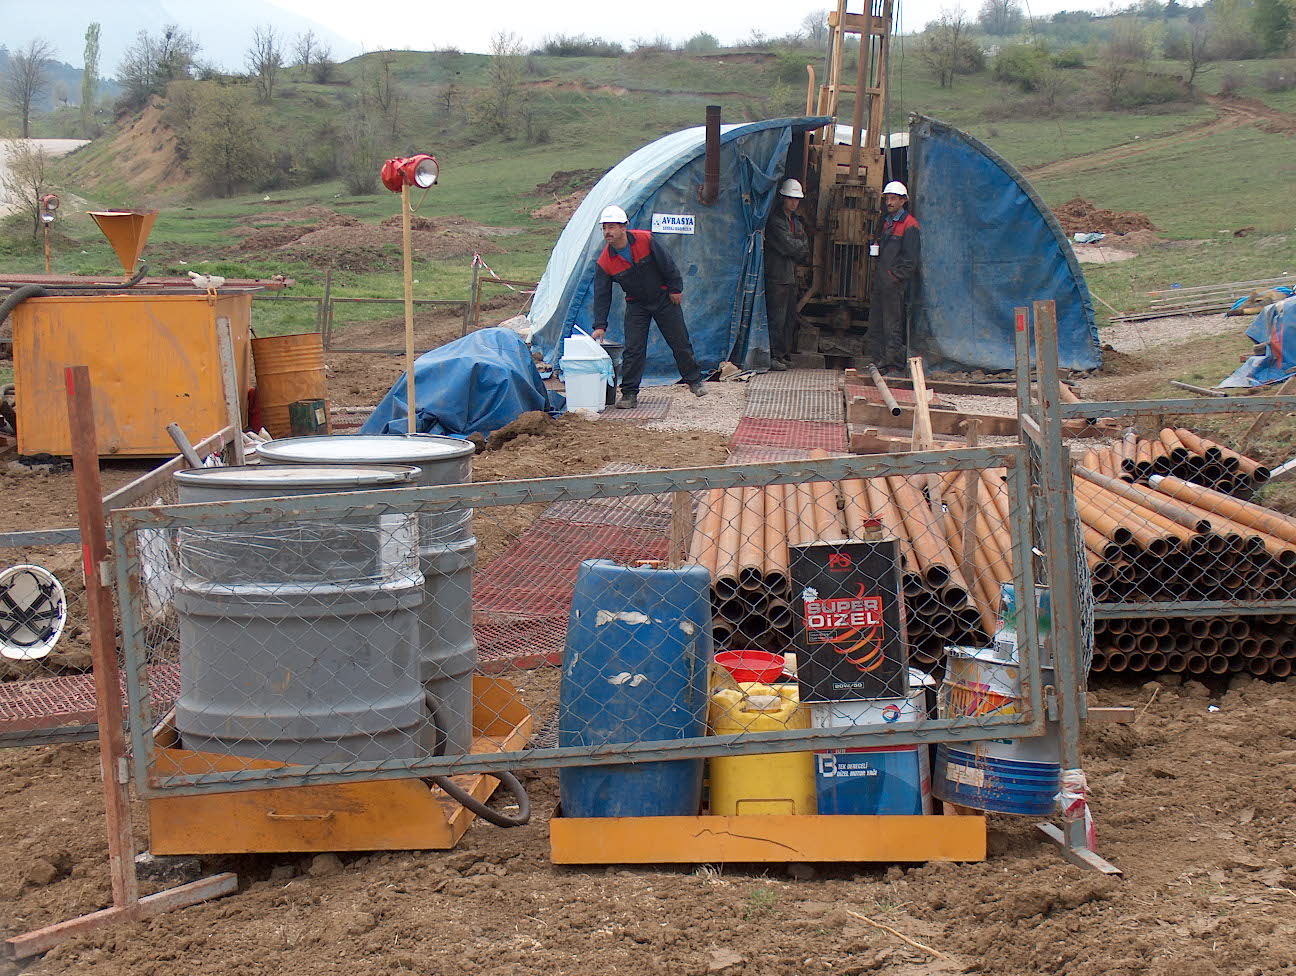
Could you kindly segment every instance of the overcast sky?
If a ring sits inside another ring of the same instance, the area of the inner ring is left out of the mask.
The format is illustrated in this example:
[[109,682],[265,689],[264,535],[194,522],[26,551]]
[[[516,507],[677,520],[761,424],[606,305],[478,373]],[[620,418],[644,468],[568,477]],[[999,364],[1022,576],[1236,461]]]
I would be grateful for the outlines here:
[[[491,35],[503,27],[519,35],[528,46],[537,46],[546,35],[583,33],[625,43],[662,34],[679,43],[704,30],[726,43],[738,41],[756,27],[769,36],[795,32],[806,14],[837,5],[823,0],[744,0],[656,0],[630,4],[605,0],[560,0],[546,3],[535,0],[497,0],[485,4],[444,0],[384,3],[349,0],[271,0],[275,5],[309,17],[370,50],[384,48],[427,50],[451,46],[466,52],[486,52]],[[916,30],[943,10],[959,6],[946,0],[906,0],[897,4],[901,29],[905,32]],[[1023,0],[1032,15],[1041,16],[1063,9],[1103,10],[1113,4],[1094,0]],[[961,6],[973,17],[981,0],[967,0]],[[850,0],[848,9],[861,10],[862,0]]]

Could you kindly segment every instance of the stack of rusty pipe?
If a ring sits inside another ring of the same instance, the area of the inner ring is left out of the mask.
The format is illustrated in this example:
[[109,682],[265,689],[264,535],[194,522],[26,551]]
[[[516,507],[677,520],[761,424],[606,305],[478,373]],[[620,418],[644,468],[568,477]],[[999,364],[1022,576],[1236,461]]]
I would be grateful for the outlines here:
[[1087,451],[1081,463],[1090,470],[1129,482],[1145,479],[1153,475],[1168,475],[1241,497],[1250,497],[1255,489],[1269,480],[1271,472],[1265,465],[1183,428],[1165,428],[1153,438],[1142,438],[1131,430],[1111,446]]
[[789,547],[819,541],[862,540],[867,519],[881,519],[886,537],[896,539],[902,558],[908,641],[916,661],[933,664],[946,644],[985,643],[991,619],[980,612],[947,533],[953,524],[947,514],[935,515],[917,478],[883,477],[873,479],[711,490],[702,497],[690,545],[689,561],[706,567],[712,573],[713,635],[717,647],[786,651],[792,647],[795,617],[790,591]]
[[1247,672],[1257,676],[1288,677],[1296,666],[1296,639],[1293,635],[1293,617],[1276,614],[1260,615],[1230,615],[1208,618],[1141,618],[1098,620],[1095,625],[1096,644],[1091,671],[1121,673],[1127,672],[1176,673],[1197,676]]

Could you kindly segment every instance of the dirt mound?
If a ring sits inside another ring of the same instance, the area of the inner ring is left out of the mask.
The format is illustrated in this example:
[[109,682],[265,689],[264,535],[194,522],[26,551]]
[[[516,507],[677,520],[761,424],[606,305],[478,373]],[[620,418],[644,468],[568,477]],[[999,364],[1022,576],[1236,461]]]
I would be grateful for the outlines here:
[[[279,253],[323,266],[355,271],[394,270],[399,268],[401,259],[402,233],[398,223],[393,226],[388,220],[383,226],[365,225],[328,227],[312,231],[275,249]],[[415,258],[436,259],[470,256],[475,253],[487,254],[508,253],[489,238],[494,235],[482,233],[481,225],[472,225],[472,229],[453,229],[438,221],[428,221],[438,228],[434,230],[417,229],[411,234]],[[484,228],[488,230],[517,232],[506,228]]]
[[589,189],[577,191],[543,206],[531,211],[531,217],[535,219],[558,221],[565,221],[570,219],[587,195],[588,195]]
[[[511,236],[521,233],[522,228],[485,225],[470,220],[460,215],[448,215],[431,218],[414,214],[411,218],[411,227],[413,231],[425,231],[451,235],[471,235],[479,237],[492,237]],[[400,229],[401,225],[400,215],[396,214],[383,220],[380,227]]]
[[294,211],[273,211],[244,218],[242,223],[253,225],[256,229],[241,241],[238,248],[246,252],[276,249],[299,240],[309,234],[322,229],[361,226],[357,218],[338,213],[323,206],[311,205]]
[[1100,209],[1085,199],[1077,197],[1054,209],[1054,213],[1067,235],[1079,233],[1125,234],[1139,230],[1156,231],[1155,226],[1147,216],[1139,212],[1120,212]]
[[536,195],[547,196],[562,196],[583,189],[587,190],[595,184],[607,170],[600,169],[583,169],[568,171],[557,171],[547,180],[537,185],[535,191]]

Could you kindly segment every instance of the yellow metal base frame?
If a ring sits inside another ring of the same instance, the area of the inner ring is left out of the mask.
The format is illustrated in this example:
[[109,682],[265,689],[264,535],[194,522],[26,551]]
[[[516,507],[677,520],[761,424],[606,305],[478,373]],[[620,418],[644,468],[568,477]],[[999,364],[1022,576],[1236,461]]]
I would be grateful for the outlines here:
[[[150,849],[156,855],[431,849],[452,849],[471,825],[475,815],[417,779],[409,779],[169,797],[149,801]],[[515,751],[524,747],[531,733],[532,717],[508,681],[474,675],[474,753]],[[155,735],[162,747],[155,770],[159,775],[276,767],[284,764],[175,749],[175,732],[164,725]],[[494,777],[474,774],[454,777],[455,782],[479,800],[487,800],[499,783]]]
[[551,861],[560,864],[602,864],[852,862],[984,861],[986,857],[986,819],[982,816],[743,815],[727,817],[553,818],[550,823]]

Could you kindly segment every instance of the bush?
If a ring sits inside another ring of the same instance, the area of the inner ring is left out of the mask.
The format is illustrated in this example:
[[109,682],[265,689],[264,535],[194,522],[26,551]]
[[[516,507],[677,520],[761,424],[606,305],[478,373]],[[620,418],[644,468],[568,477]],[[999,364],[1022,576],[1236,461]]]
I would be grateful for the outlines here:
[[1072,46],[1062,50],[1052,58],[1054,66],[1061,69],[1084,69],[1087,65],[1085,50],[1078,46]]
[[653,38],[637,38],[632,41],[631,55],[637,57],[646,57],[659,54],[672,53],[675,49],[670,39],[664,35],[659,35]]
[[705,32],[701,32],[686,40],[684,47],[685,52],[695,54],[713,52],[718,50],[720,46],[717,38],[712,34]]
[[1296,62],[1289,62],[1270,69],[1261,76],[1260,84],[1264,91],[1271,93],[1290,91],[1296,88]]
[[1242,76],[1235,72],[1227,72],[1221,80],[1219,94],[1225,96],[1234,96],[1238,95],[1241,89],[1246,84],[1246,79]]
[[994,77],[1003,83],[1015,85],[1025,92],[1030,92],[1036,90],[1041,75],[1053,65],[1047,50],[1029,43],[1005,46],[995,57],[993,65]]
[[575,35],[556,34],[546,36],[537,52],[544,55],[558,57],[621,57],[625,52],[624,47],[619,42],[606,40],[600,37],[589,37],[583,34]]
[[1169,77],[1140,73],[1133,76],[1111,100],[1112,108],[1129,109],[1185,101],[1190,97],[1182,82]]

